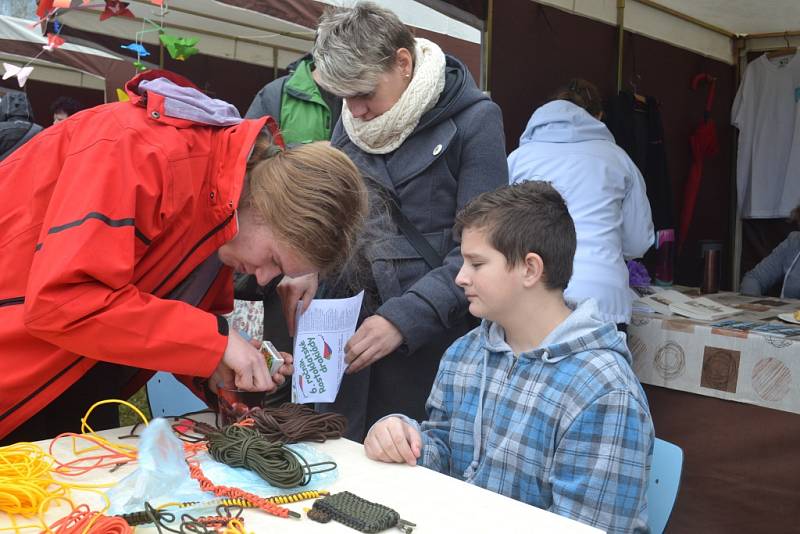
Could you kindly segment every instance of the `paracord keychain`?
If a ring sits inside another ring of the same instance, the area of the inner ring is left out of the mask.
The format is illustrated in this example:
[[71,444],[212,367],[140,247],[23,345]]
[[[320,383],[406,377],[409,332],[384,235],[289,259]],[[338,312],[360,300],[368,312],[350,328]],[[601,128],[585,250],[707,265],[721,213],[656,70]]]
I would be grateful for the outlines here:
[[400,518],[398,512],[386,506],[368,501],[349,492],[345,491],[328,496],[314,502],[312,509],[307,512],[308,518],[321,523],[327,523],[332,519],[361,532],[368,533],[377,533],[393,527],[396,527],[407,534],[411,533],[416,524],[410,522]]

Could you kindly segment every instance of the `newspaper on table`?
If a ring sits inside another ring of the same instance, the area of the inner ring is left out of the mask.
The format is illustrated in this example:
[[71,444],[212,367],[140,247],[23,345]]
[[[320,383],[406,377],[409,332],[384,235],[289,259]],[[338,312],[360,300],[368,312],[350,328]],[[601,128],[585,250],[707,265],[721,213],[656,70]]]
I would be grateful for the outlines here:
[[343,375],[346,369],[344,347],[355,331],[363,298],[363,291],[353,297],[342,299],[314,299],[305,313],[300,314],[302,303],[299,302],[296,323],[296,330],[293,355],[294,359],[294,373],[292,379],[292,400],[297,403],[333,402],[337,396]]

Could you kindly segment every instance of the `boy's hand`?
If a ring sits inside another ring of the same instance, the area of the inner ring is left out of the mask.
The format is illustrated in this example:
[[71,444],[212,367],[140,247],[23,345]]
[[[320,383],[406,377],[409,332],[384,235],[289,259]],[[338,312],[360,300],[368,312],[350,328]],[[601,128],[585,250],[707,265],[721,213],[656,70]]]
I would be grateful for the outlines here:
[[389,417],[373,425],[364,442],[365,451],[369,459],[393,463],[405,463],[415,466],[421,453],[422,444],[420,432],[398,417]]

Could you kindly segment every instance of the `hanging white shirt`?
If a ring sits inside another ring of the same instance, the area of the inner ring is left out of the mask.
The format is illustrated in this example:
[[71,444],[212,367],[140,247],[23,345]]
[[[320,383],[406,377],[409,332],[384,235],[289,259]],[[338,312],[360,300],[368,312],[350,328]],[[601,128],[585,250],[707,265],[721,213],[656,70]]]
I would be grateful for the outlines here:
[[765,54],[750,63],[735,98],[732,110],[732,124],[740,130],[738,146],[737,169],[737,186],[740,215],[746,218],[784,218],[800,201],[800,52],[792,56],[781,57],[770,60]]

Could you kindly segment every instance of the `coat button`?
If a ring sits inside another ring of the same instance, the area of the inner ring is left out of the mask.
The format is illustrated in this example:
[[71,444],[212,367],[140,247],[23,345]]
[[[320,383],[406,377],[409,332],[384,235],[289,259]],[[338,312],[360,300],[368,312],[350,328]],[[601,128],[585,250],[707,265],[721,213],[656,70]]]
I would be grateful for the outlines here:
[[433,150],[432,154],[435,156],[439,155],[441,153],[442,149],[443,148],[441,144],[437,144]]
[[160,113],[157,111],[152,111],[151,114],[150,114],[153,119],[159,119],[160,117]]

